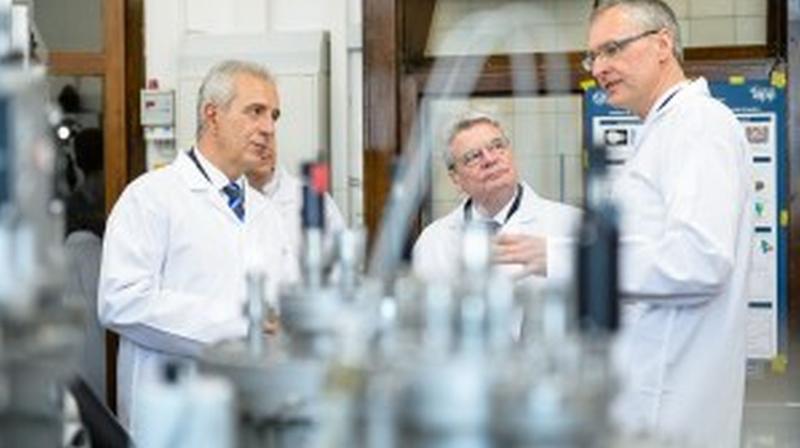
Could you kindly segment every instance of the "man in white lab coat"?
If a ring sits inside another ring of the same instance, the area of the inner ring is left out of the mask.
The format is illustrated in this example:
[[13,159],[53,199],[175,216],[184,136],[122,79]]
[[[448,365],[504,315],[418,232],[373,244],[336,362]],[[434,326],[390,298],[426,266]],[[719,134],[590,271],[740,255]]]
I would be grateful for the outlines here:
[[674,441],[678,446],[738,447],[743,407],[745,376],[746,289],[752,236],[751,174],[745,137],[737,119],[727,107],[711,97],[705,79],[687,80],[681,66],[680,32],[673,12],[659,0],[605,1],[592,13],[588,41],[588,53],[584,63],[607,94],[609,104],[628,109],[645,121],[637,138],[635,150],[613,188],[614,199],[621,209],[620,286],[623,298],[631,300],[618,346],[623,387],[615,414],[625,431],[647,431]]
[[[291,174],[281,165],[277,161],[277,139],[272,139],[268,145],[262,157],[260,165],[246,173],[248,180],[252,187],[261,192],[273,201],[280,210],[295,256],[300,257],[302,245],[302,225],[301,220],[302,198],[302,181]],[[344,218],[330,194],[326,193],[324,205],[325,209],[325,239],[324,243],[326,251],[332,249],[334,236],[346,227]]]
[[[547,200],[537,195],[529,185],[519,179],[512,146],[500,122],[492,116],[483,112],[469,111],[457,117],[447,134],[443,157],[452,182],[467,196],[458,207],[425,228],[416,242],[413,251],[413,263],[415,274],[429,280],[454,278],[458,274],[462,231],[466,223],[472,220],[484,221],[497,234],[492,241],[495,262],[503,265],[501,270],[518,279],[529,278],[532,285],[541,285],[548,274],[548,267],[557,264],[564,267],[552,269],[562,274],[573,265],[569,252],[560,258],[547,258],[547,248],[570,246],[580,221],[580,211],[572,206]],[[544,268],[534,273],[530,268],[540,262]]]
[[142,411],[142,389],[159,377],[164,360],[170,356],[190,359],[206,346],[223,340],[245,336],[248,324],[243,314],[245,299],[245,274],[248,269],[265,269],[273,284],[297,274],[297,261],[285,257],[290,252],[277,207],[245,183],[244,173],[258,165],[274,137],[275,120],[279,114],[275,84],[270,74],[259,65],[236,61],[227,61],[214,66],[206,76],[199,90],[197,143],[192,149],[180,152],[172,164],[162,169],[144,174],[127,187],[115,205],[109,218],[104,242],[99,292],[98,313],[103,324],[120,335],[117,378],[119,417],[137,439],[137,414]]

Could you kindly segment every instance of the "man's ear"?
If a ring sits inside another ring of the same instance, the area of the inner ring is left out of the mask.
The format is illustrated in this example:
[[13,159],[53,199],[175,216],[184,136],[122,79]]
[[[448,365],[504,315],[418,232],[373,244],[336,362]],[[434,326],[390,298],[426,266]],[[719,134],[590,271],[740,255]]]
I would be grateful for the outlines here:
[[463,190],[461,186],[459,174],[456,172],[456,168],[455,167],[448,169],[448,176],[449,176],[451,181],[458,191],[459,193],[463,193]]
[[673,40],[670,32],[666,29],[662,29],[657,35],[658,39],[659,57],[660,62],[666,61],[673,53]]
[[210,129],[216,129],[217,126],[218,110],[217,106],[212,103],[207,103],[203,106],[202,113],[204,118],[205,126]]

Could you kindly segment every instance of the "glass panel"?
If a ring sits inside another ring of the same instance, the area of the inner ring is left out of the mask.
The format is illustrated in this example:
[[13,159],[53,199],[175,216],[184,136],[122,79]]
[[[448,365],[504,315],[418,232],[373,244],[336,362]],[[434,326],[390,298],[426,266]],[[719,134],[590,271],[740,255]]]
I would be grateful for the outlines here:
[[446,128],[454,116],[467,109],[489,112],[501,121],[510,140],[521,179],[525,181],[542,197],[581,206],[583,198],[583,187],[581,158],[582,144],[582,103],[580,95],[554,95],[533,97],[489,97],[456,99],[448,98],[425,99],[424,103],[428,116],[435,155],[432,165],[431,220],[440,217],[452,210],[462,199],[450,179],[441,153],[446,150],[445,139]]
[[[583,0],[534,0],[530,1],[498,0],[438,0],[432,22],[427,49],[428,55],[475,55],[509,53],[581,51],[585,48],[588,20],[593,1]],[[667,0],[677,16],[681,30],[681,37],[685,47],[727,46],[738,45],[762,45],[766,43],[767,0]]]
[[58,150],[60,175],[57,180],[57,192],[67,203],[66,233],[85,229],[101,236],[104,222],[103,144],[101,135],[102,124],[102,97],[103,81],[101,77],[77,76],[73,77],[49,77],[50,100],[62,110],[61,119],[55,128],[56,144]]
[[70,51],[99,52],[103,51],[102,16],[101,0],[36,0],[33,9],[34,22],[40,33],[48,51]]
[[100,266],[102,241],[105,225],[105,209],[104,205],[105,187],[103,166],[104,158],[103,133],[103,78],[95,76],[63,76],[49,78],[49,90],[51,101],[62,110],[61,119],[56,126],[57,171],[56,182],[57,193],[66,204],[64,252],[65,257],[64,300],[75,306],[82,306],[85,311],[84,335],[78,372],[97,397],[104,402],[106,395],[105,330],[100,324],[97,317],[97,289]]

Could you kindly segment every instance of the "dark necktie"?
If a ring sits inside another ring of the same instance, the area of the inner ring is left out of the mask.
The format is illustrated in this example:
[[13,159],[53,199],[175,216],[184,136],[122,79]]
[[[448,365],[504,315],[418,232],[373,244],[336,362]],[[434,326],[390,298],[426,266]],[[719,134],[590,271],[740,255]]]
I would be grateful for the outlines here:
[[231,182],[222,189],[228,198],[228,205],[233,211],[241,222],[244,220],[245,211],[244,206],[244,199],[241,187],[236,182]]
[[487,220],[482,222],[483,225],[484,223],[490,235],[496,235],[499,230],[502,226],[502,224],[494,220]]
[[[505,223],[509,221],[512,216],[516,213],[520,206],[523,192],[523,188],[521,184],[518,184],[516,194],[509,210],[503,222],[499,222],[493,219],[485,219],[480,222],[484,224],[491,235],[495,235]],[[464,204],[464,208],[463,212],[464,216],[464,222],[470,222],[472,219],[472,198],[469,198]]]

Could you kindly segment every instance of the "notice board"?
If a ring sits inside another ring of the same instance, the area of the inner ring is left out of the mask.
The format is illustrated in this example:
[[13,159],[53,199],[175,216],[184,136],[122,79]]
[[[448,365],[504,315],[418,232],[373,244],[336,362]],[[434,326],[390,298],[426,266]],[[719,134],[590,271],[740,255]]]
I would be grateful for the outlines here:
[[[787,249],[788,211],[786,207],[785,86],[780,77],[773,76],[770,80],[748,80],[733,76],[729,82],[710,82],[709,87],[713,96],[730,107],[742,124],[748,141],[754,174],[752,207],[756,216],[748,295],[747,352],[751,360],[773,360],[785,355],[787,327]],[[624,168],[625,161],[635,152],[636,136],[642,125],[640,119],[626,111],[614,108],[607,103],[605,92],[593,85],[586,85],[584,97],[584,134],[585,148],[591,148],[591,142],[599,142],[607,147],[609,175],[613,176]]]

